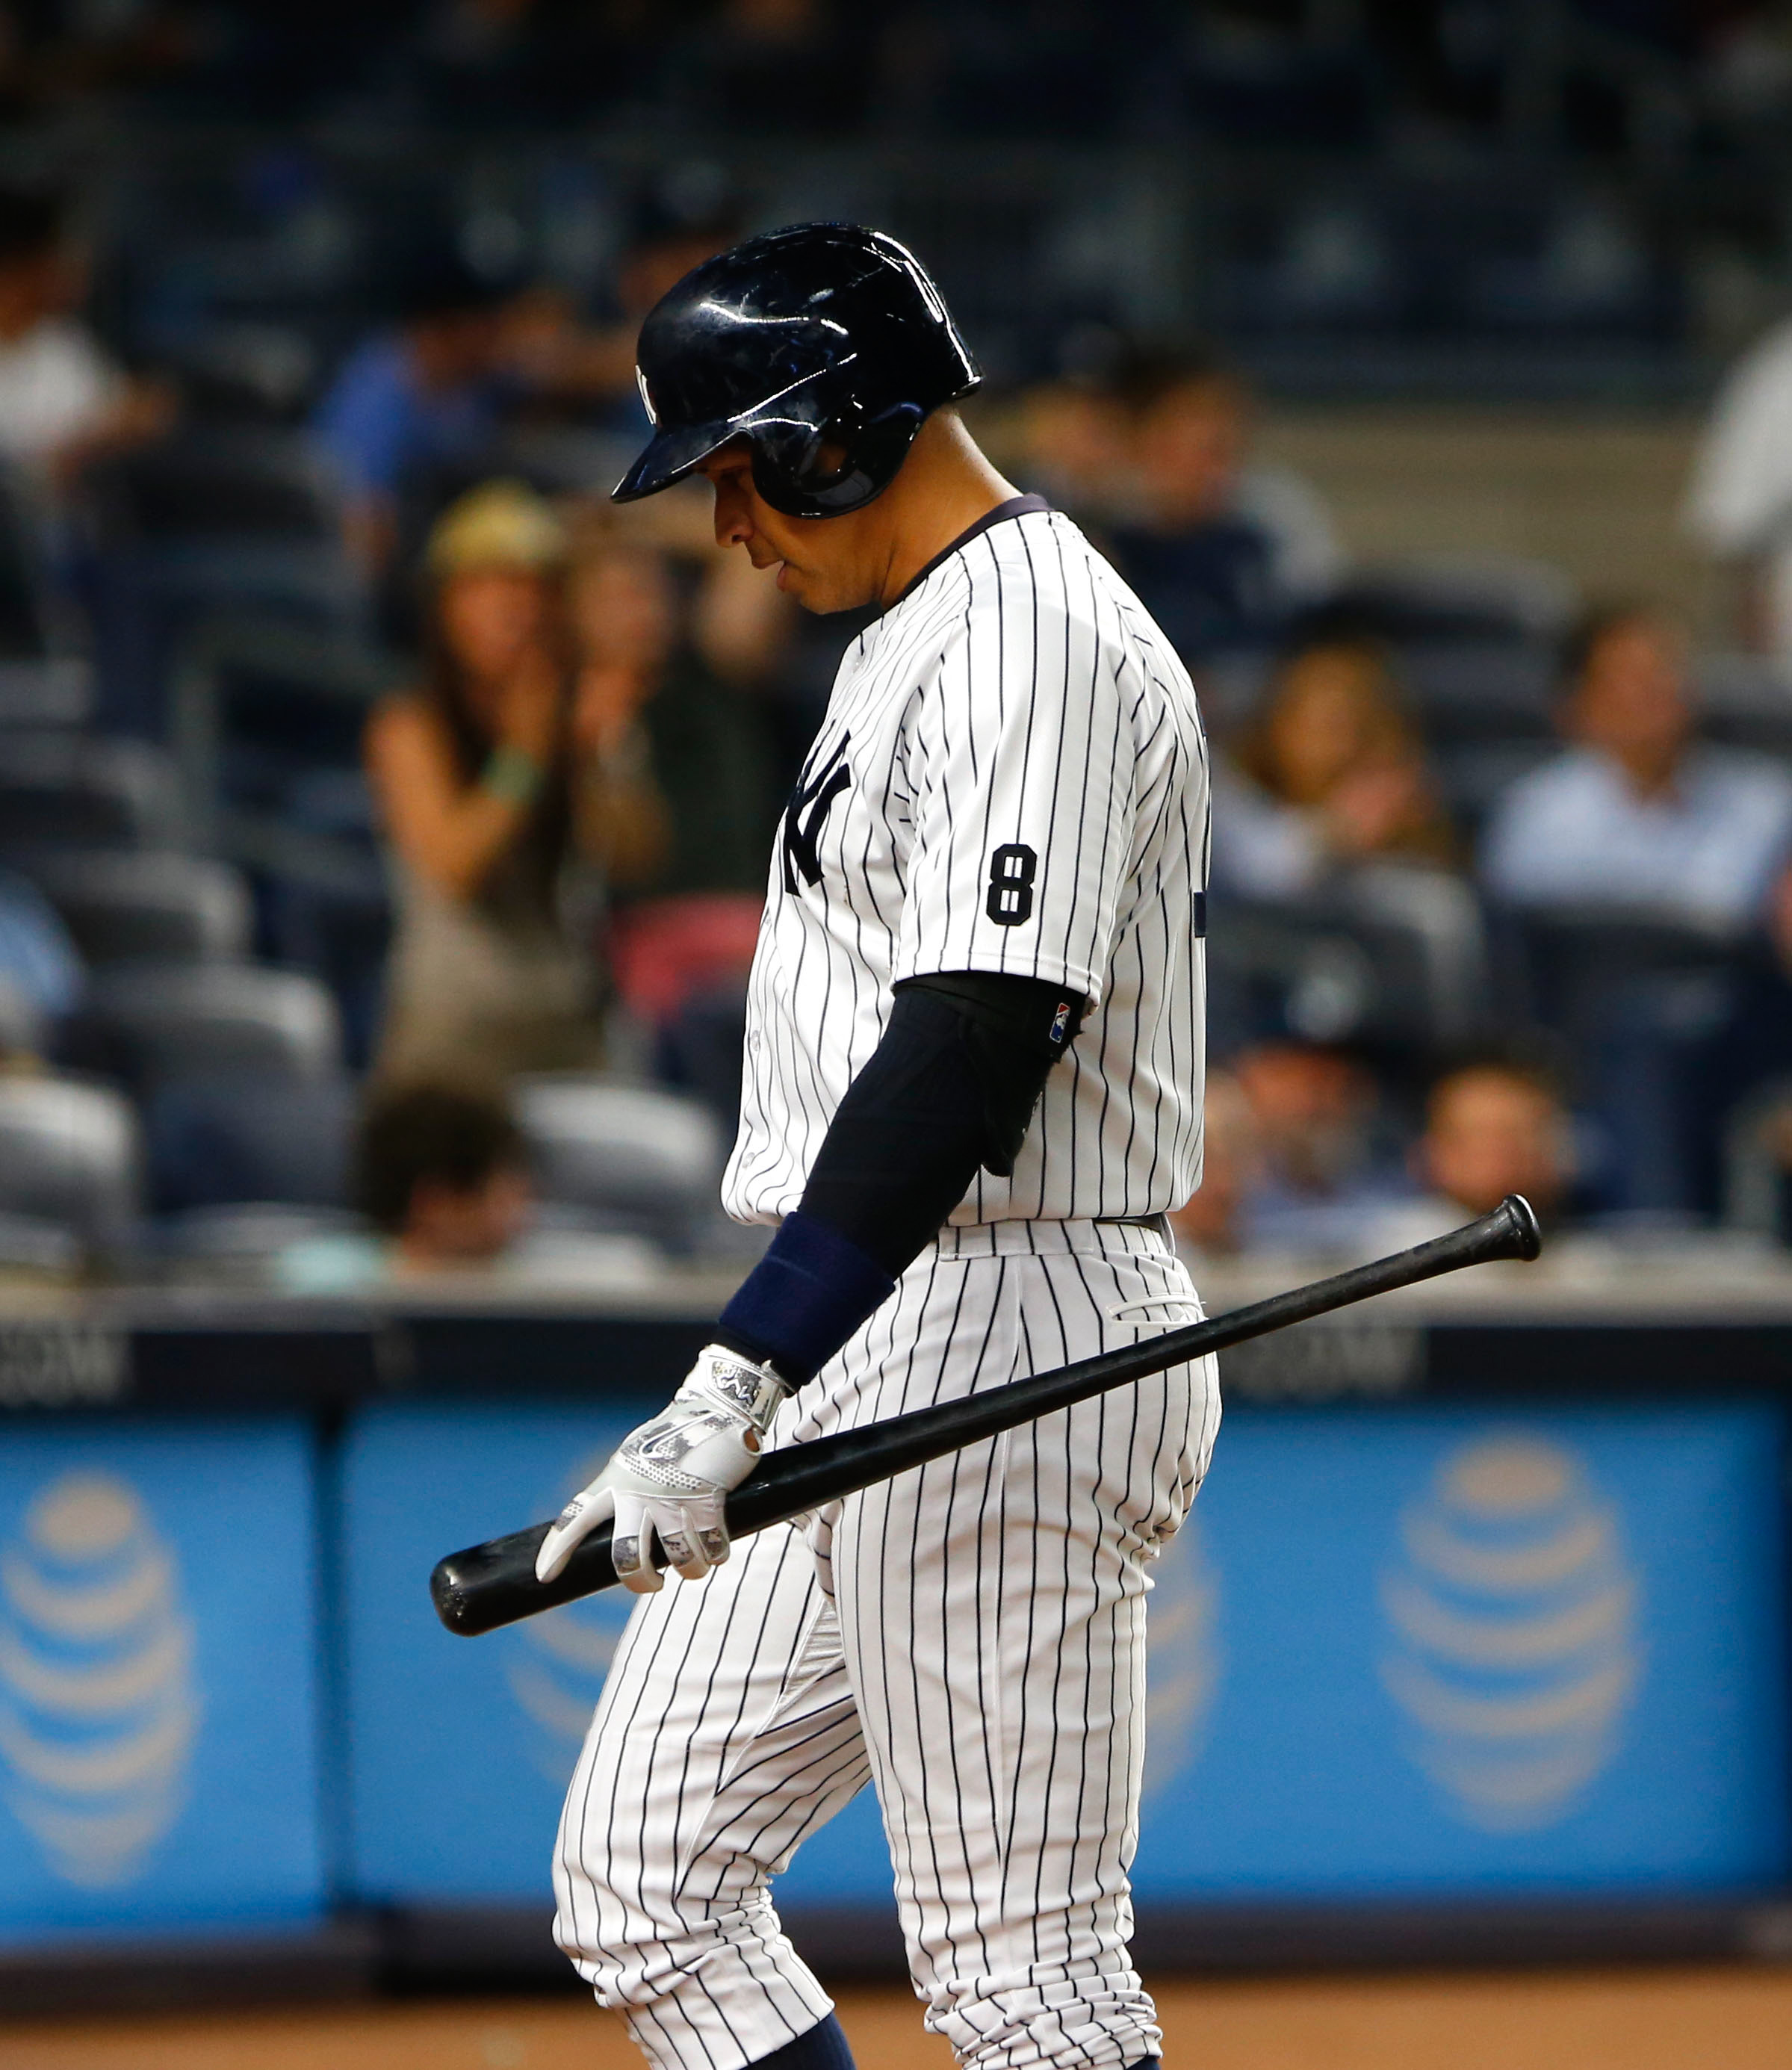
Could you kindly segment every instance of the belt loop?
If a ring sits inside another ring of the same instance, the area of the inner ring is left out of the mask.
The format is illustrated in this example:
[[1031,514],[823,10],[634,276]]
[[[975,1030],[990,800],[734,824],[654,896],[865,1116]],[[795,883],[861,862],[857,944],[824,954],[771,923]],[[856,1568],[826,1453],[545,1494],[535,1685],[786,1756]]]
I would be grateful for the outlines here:
[[944,1225],[937,1234],[933,1248],[935,1258],[964,1258],[1025,1255],[1039,1256],[1117,1250],[1126,1254],[1140,1254],[1150,1248],[1150,1238],[1174,1253],[1168,1217],[1160,1214],[1138,1217],[1009,1218],[987,1223]]

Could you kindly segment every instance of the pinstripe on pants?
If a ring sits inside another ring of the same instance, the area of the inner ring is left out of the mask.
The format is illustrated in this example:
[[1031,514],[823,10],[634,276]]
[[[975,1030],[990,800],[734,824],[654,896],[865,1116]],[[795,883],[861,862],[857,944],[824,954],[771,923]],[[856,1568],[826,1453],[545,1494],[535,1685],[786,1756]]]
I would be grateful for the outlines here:
[[[831,1506],[811,1527],[762,1532],[702,1585],[672,1584],[637,1608],[618,1652],[570,1790],[556,1855],[557,1937],[606,2004],[620,2007],[657,2070],[738,2070],[814,2025],[830,2002],[779,1929],[767,1885],[801,1842],[872,1778],[880,1796],[912,1972],[928,2024],[980,2070],[1130,2064],[1160,2048],[1152,2008],[1127,1953],[1143,1741],[1144,1596],[1155,1548],[1180,1523],[1205,1471],[1220,1414],[1213,1360],[1203,1360],[975,1446]],[[782,1415],[775,1438],[783,1443],[988,1387],[1120,1344],[1190,1314],[1188,1278],[1156,1232],[1129,1225],[1015,1221],[946,1230],[906,1272],[892,1299]],[[1139,1324],[1109,1317],[1120,1303],[1184,1303]]]

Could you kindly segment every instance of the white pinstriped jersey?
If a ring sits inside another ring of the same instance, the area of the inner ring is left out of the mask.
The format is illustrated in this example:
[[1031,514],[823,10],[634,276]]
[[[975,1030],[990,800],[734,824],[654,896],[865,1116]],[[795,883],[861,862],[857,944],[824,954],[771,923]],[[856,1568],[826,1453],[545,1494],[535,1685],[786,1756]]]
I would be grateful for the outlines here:
[[738,1220],[775,1222],[796,1208],[833,1115],[882,1037],[898,980],[943,972],[1006,972],[1043,979],[1088,999],[1090,1008],[1066,1061],[1054,1066],[1010,1180],[980,1172],[951,1222],[1144,1216],[1180,1205],[1200,1180],[1205,998],[1202,940],[1210,819],[1207,748],[1188,673],[1137,599],[1069,519],[1030,497],[1007,504],[955,544],[861,636],[841,661],[824,718],[779,830],[750,987],[741,1128],[723,1184],[724,1205]]

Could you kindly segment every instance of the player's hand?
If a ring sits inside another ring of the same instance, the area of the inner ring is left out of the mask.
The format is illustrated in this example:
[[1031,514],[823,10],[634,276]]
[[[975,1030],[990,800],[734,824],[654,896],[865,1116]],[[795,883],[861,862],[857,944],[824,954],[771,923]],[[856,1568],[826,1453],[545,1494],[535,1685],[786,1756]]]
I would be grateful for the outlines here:
[[535,1565],[538,1581],[549,1581],[561,1572],[575,1548],[603,1521],[612,1520],[612,1559],[619,1580],[636,1593],[656,1593],[664,1581],[653,1559],[656,1539],[673,1568],[687,1579],[699,1579],[729,1556],[724,1511],[726,1494],[745,1480],[759,1462],[765,1433],[790,1387],[776,1372],[714,1344],[707,1347],[665,1410],[625,1437],[599,1476],[567,1504],[542,1540]]

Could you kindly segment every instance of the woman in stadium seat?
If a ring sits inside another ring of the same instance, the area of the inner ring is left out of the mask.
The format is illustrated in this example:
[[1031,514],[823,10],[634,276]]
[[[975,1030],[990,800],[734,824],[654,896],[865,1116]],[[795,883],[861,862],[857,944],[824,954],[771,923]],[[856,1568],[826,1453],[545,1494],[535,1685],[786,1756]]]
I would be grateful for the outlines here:
[[471,492],[443,515],[428,544],[427,658],[420,681],[382,705],[369,725],[366,757],[393,853],[398,920],[376,1068],[383,1078],[498,1082],[521,1071],[595,1066],[602,1058],[599,988],[591,945],[600,911],[603,848],[649,839],[656,804],[646,773],[605,771],[600,826],[579,809],[605,747],[579,723],[563,590],[568,542],[552,509],[520,483],[496,482]]
[[1295,898],[1320,888],[1340,871],[1369,860],[1450,870],[1459,862],[1455,837],[1438,796],[1418,734],[1405,711],[1386,657],[1375,641],[1352,635],[1326,633],[1291,650],[1275,671],[1258,722],[1240,746],[1234,766],[1215,772],[1215,883],[1249,897]]

